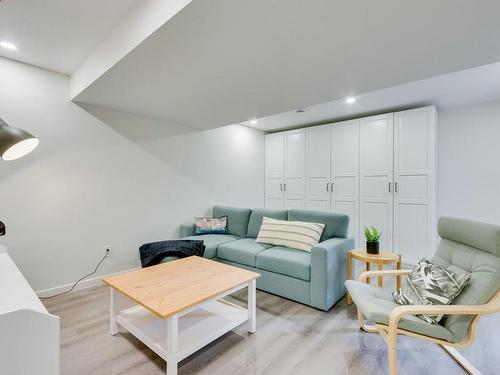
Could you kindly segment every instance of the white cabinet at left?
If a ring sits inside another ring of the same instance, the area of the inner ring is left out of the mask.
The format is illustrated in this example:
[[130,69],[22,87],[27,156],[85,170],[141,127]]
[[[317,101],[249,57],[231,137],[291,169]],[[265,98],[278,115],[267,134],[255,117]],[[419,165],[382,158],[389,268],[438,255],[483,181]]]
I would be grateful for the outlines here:
[[49,313],[42,304],[4,248],[0,246],[0,374],[30,375],[59,375],[60,337],[60,326],[58,317]]
[[305,208],[305,179],[306,175],[305,171],[306,167],[305,146],[305,129],[299,129],[290,131],[266,135],[265,192],[265,205],[267,208],[280,209],[287,208],[285,209]]

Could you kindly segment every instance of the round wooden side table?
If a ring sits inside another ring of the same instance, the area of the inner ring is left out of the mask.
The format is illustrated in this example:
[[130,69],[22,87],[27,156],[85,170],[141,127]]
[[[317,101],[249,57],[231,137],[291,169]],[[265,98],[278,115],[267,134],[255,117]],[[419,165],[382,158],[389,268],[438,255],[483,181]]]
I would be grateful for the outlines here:
[[[353,258],[366,263],[366,271],[370,271],[370,267],[371,263],[377,263],[377,270],[383,270],[383,265],[386,264],[396,263],[397,270],[401,269],[401,256],[402,255],[388,252],[381,252],[378,254],[370,254],[366,252],[366,249],[356,249],[348,251],[347,256],[347,279],[352,280],[352,268]],[[383,286],[383,278],[378,276],[378,286],[381,287]],[[397,289],[401,288],[400,287],[401,281],[401,277],[397,275]],[[352,300],[349,294],[347,296],[347,304],[352,304]],[[370,282],[370,278],[367,278],[366,282],[369,283]]]

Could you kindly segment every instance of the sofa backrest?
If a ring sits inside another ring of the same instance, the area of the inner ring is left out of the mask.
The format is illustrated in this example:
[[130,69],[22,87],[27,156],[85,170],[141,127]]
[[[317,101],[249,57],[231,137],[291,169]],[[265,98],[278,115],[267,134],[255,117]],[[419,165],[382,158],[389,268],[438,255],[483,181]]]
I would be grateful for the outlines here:
[[247,237],[255,238],[257,237],[262,223],[263,217],[268,217],[280,220],[287,220],[288,216],[288,212],[285,210],[280,210],[260,208],[254,208],[250,216],[247,233]]
[[216,218],[224,216],[228,216],[228,233],[237,236],[242,237],[246,237],[247,231],[250,215],[252,211],[251,209],[234,207],[220,206],[214,206],[212,212],[213,217]]
[[[456,218],[446,217],[440,217],[438,224],[438,230],[441,240],[436,253],[431,261],[452,272],[466,272],[472,275],[469,285],[462,291],[453,303],[455,305],[471,305],[484,304],[490,300],[500,287],[500,226]],[[453,315],[445,318],[442,324],[453,332],[455,341],[458,342],[464,339],[474,316],[467,316]]]
[[294,209],[288,211],[288,221],[300,221],[320,223],[326,224],[319,242],[324,241],[333,237],[347,238],[349,220],[349,216],[342,214],[338,214],[318,211],[300,210],[292,210]]

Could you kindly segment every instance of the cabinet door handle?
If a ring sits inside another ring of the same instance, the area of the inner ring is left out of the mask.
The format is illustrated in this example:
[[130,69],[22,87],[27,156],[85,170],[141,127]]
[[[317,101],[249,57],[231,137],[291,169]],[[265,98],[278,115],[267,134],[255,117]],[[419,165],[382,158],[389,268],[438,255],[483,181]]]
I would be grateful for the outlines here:
[[396,182],[395,185],[395,191],[397,194],[398,190],[398,182]]
[[391,192],[391,182],[389,182],[388,187],[389,185],[388,190],[390,194]]
[[285,183],[283,184],[284,190],[285,191],[287,191],[287,184]]
[[283,191],[283,183],[280,183],[280,191]]
[[329,184],[327,181],[326,186],[326,190],[328,193],[329,189]]
[[332,181],[330,184],[330,189],[333,193],[334,189],[334,184]]

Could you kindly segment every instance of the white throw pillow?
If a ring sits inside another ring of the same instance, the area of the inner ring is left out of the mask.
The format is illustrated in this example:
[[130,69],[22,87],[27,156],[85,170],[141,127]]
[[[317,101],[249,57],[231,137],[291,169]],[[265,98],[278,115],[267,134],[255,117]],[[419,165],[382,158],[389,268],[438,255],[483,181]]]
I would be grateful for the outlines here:
[[257,237],[256,242],[277,245],[306,251],[310,252],[312,247],[318,243],[325,226],[325,224],[308,222],[292,221],[280,220],[264,217]]

